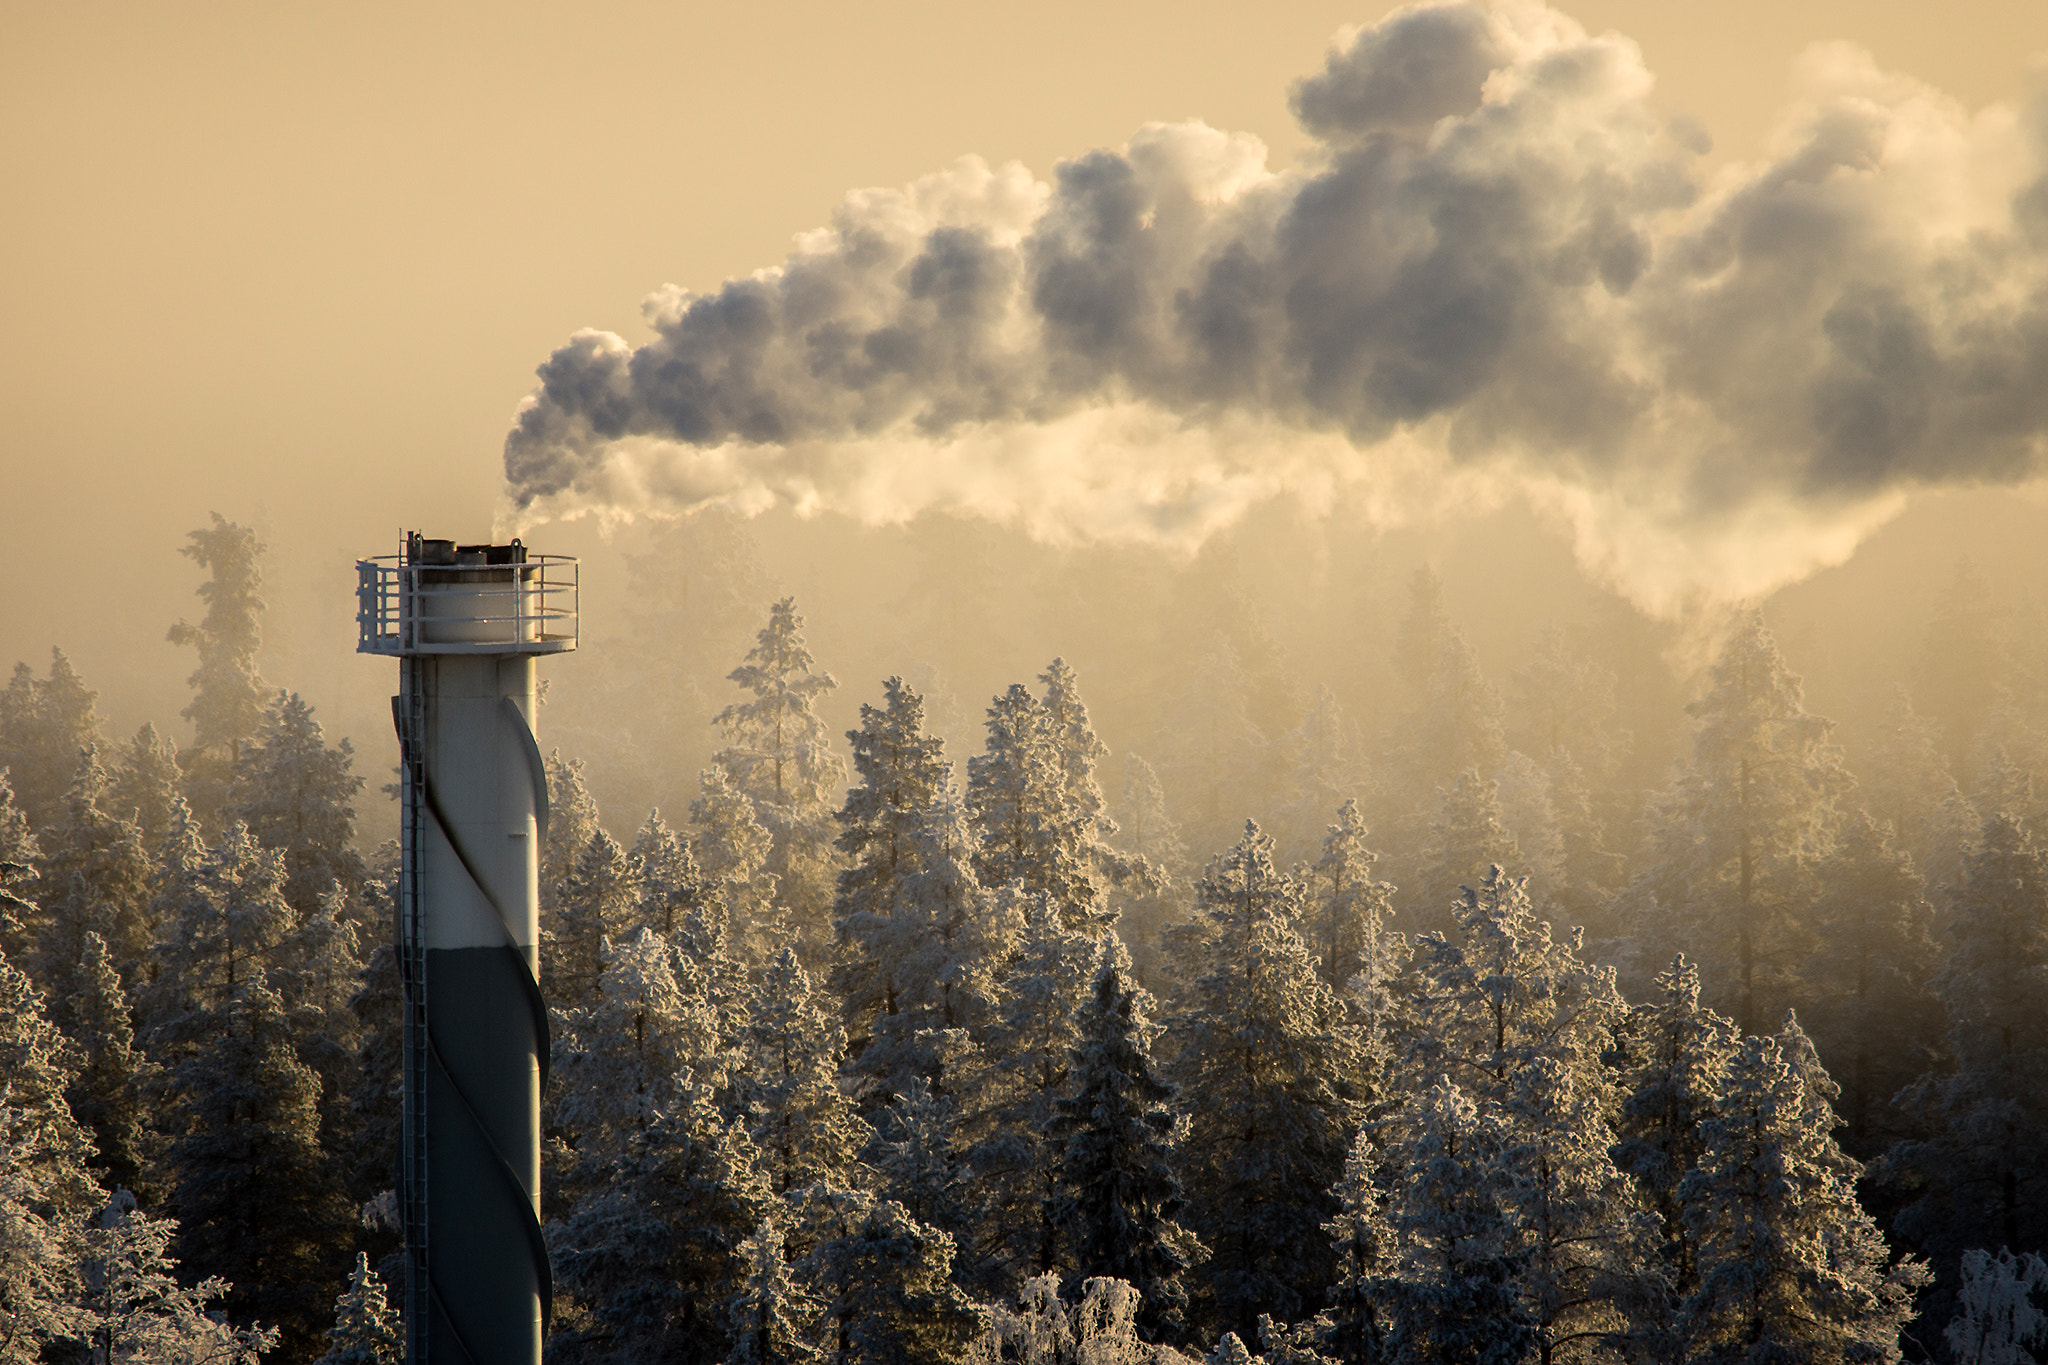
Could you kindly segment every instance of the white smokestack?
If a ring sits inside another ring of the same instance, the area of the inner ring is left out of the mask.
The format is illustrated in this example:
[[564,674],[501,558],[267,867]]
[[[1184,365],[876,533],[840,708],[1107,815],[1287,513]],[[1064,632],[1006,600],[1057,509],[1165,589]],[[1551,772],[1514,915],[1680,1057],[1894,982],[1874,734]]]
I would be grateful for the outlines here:
[[1257,500],[1285,495],[1398,520],[1478,497],[1524,496],[1570,520],[1582,559],[1654,606],[1690,590],[1745,596],[1845,555],[1916,488],[2039,477],[2048,408],[2048,102],[1973,115],[1841,46],[1809,52],[1769,159],[1700,183],[1701,135],[1658,114],[1638,48],[1537,5],[1416,5],[1339,38],[1319,73],[1295,85],[1293,107],[1318,148],[1307,170],[1271,173],[1258,140],[1192,124],[1147,125],[1123,147],[1063,162],[1052,185],[971,158],[903,190],[856,192],[780,266],[701,295],[666,287],[645,304],[656,338],[636,349],[610,333],[581,332],[549,359],[505,446],[510,490],[521,517],[674,513],[715,504],[750,513],[780,503],[887,523],[939,508],[993,517],[1045,536],[1192,544]]

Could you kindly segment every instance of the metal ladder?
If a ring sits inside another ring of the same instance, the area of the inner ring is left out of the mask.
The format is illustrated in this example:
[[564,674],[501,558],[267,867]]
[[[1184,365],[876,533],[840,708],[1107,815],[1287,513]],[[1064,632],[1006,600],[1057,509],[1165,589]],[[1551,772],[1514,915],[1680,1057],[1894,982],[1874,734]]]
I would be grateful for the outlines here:
[[425,687],[418,673],[433,661],[409,655],[401,657],[401,693],[394,700],[394,714],[401,750],[401,874],[397,908],[397,949],[403,992],[403,1112],[400,1142],[400,1196],[406,1251],[405,1311],[408,1365],[427,1365],[431,1291],[428,1266],[427,1139],[427,1085],[429,1053],[426,953],[421,912],[421,864],[428,812],[425,790]]

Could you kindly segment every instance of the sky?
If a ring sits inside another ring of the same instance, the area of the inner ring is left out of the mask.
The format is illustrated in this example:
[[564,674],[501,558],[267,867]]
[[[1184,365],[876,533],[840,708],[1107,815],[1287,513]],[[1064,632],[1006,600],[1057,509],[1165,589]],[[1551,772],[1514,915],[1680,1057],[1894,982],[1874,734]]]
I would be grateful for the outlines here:
[[[352,658],[351,561],[390,549],[401,528],[482,539],[504,515],[504,440],[539,365],[583,327],[646,343],[640,300],[667,283],[698,293],[784,260],[796,235],[825,223],[850,189],[908,184],[972,154],[1047,181],[1063,159],[1124,144],[1146,122],[1192,120],[1258,137],[1278,170],[1318,154],[1287,104],[1292,83],[1318,71],[1339,29],[1383,20],[1381,5],[1046,4],[444,5],[109,4],[85,2],[12,8],[0,26],[0,163],[7,228],[0,287],[0,472],[13,565],[7,612],[12,657],[43,663],[52,644],[70,652],[121,730],[164,713],[162,681],[190,668],[162,632],[196,610],[196,572],[173,552],[212,511],[258,526],[272,550],[271,671],[350,726],[385,687],[377,662]],[[2048,5],[2015,3],[1577,1],[1562,8],[1592,32],[1628,35],[1657,81],[1649,102],[1707,132],[1704,177],[1763,158],[1809,44],[1841,40],[1953,98],[1966,116],[2025,97],[2048,45]],[[531,530],[542,549],[600,549],[594,524]]]

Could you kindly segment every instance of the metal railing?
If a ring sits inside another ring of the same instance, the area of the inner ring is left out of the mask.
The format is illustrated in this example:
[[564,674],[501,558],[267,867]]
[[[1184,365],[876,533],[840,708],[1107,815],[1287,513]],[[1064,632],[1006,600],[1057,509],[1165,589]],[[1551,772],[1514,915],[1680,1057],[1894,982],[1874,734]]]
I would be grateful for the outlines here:
[[414,654],[533,654],[565,652],[576,648],[579,624],[578,560],[571,556],[529,555],[523,562],[497,565],[434,565],[409,562],[401,555],[358,560],[358,653],[399,656]]

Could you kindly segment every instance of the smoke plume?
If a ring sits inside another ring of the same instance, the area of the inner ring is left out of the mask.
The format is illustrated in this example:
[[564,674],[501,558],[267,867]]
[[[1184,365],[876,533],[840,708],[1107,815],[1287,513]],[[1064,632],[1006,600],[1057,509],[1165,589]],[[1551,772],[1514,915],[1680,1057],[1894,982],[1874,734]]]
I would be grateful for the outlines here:
[[1639,49],[1536,4],[1415,5],[1340,38],[1291,98],[1315,151],[1300,170],[1271,171],[1259,140],[1194,123],[1145,125],[1123,146],[1062,162],[1051,183],[971,157],[903,189],[856,191],[779,266],[700,295],[668,285],[644,303],[651,342],[585,330],[549,357],[506,442],[506,470],[520,518],[679,512],[714,504],[752,513],[780,503],[889,523],[935,508],[991,517],[1046,537],[1194,544],[1257,500],[1283,496],[1387,523],[1521,496],[1569,521],[1581,560],[1655,606],[1692,592],[1747,595],[1844,556],[1918,488],[2032,480],[2048,462],[2048,102],[1976,113],[1842,45],[1809,51],[1766,160],[1705,174],[1699,130],[1656,111]]

